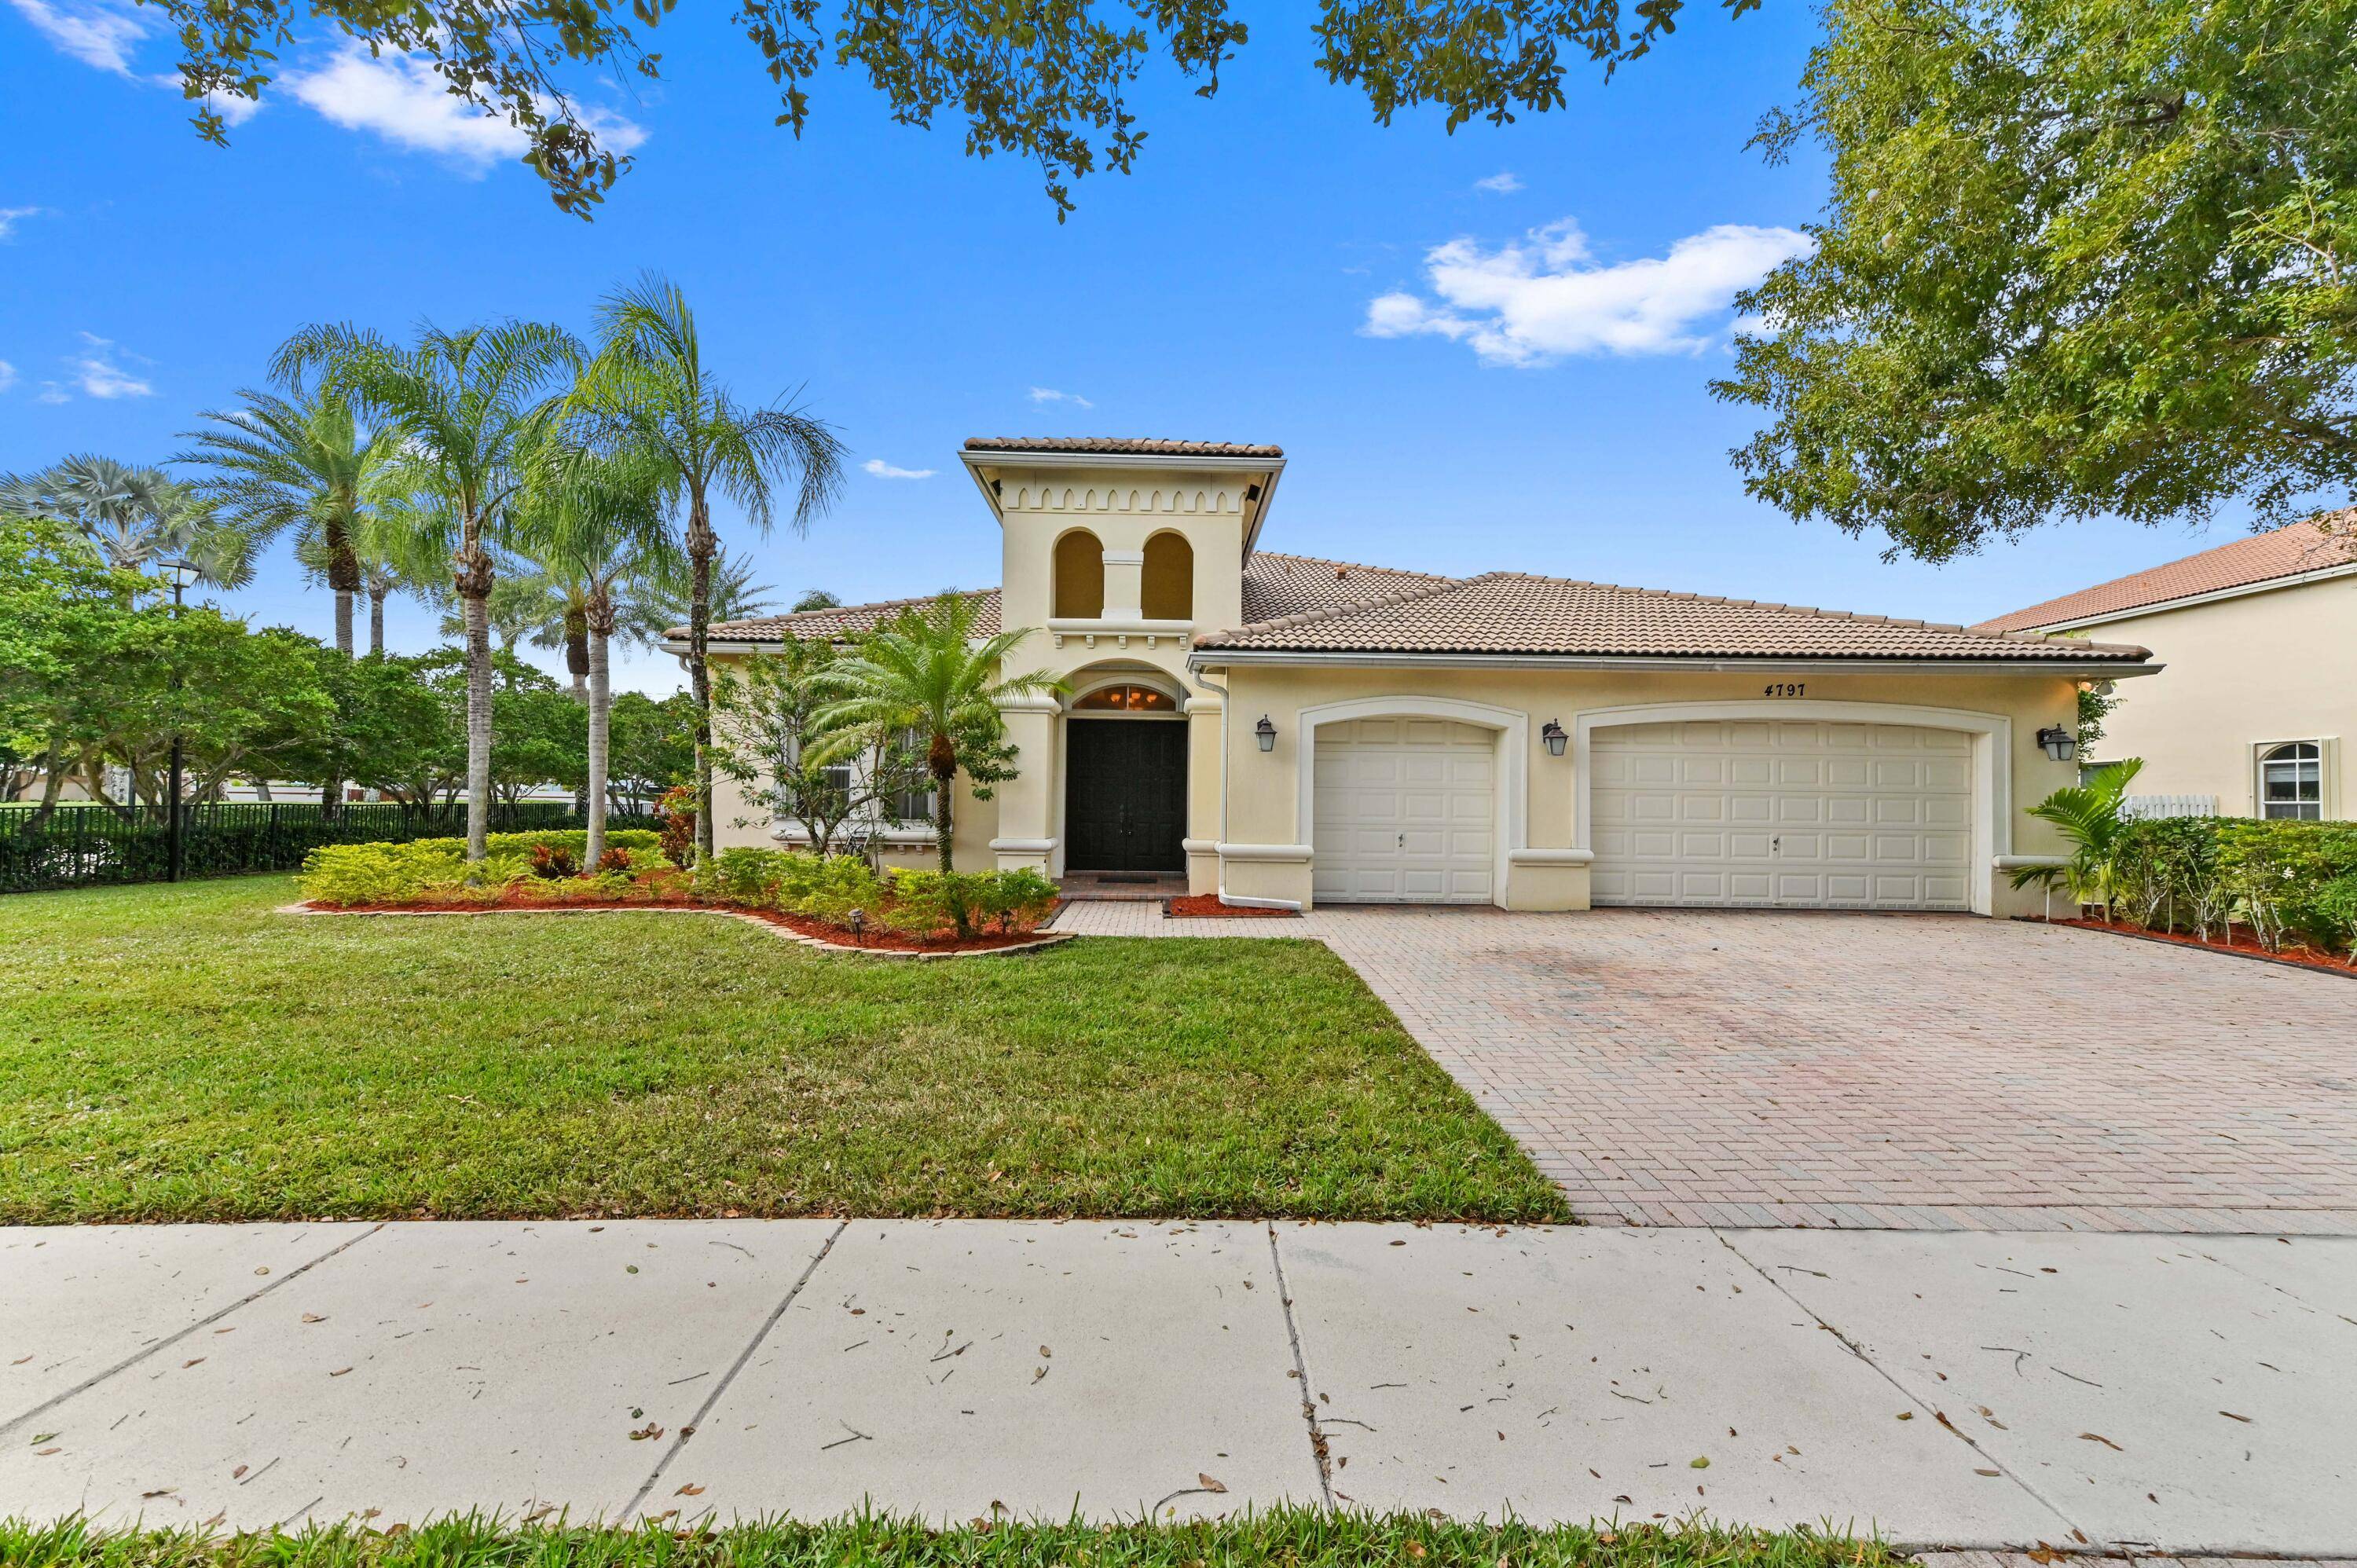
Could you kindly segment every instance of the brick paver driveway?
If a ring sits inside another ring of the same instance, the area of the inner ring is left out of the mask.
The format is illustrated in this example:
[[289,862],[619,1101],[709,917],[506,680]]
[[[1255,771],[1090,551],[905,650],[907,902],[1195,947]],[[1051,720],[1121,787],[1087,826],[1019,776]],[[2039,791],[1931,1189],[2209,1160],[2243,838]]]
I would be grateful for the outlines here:
[[1059,928],[1104,934],[1311,936],[1329,941],[1593,1220],[1631,1223],[2357,1233],[2357,981],[2062,928],[1961,917],[1620,910],[1530,916],[1476,909],[1340,908],[1296,920],[1166,920],[1153,904],[1069,905]]

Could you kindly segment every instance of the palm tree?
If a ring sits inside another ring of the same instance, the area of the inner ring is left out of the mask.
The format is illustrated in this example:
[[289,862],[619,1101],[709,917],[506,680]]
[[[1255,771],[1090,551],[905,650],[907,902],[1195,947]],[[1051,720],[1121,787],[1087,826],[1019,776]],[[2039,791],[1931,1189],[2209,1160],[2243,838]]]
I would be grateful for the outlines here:
[[[674,552],[665,558],[673,564],[636,581],[620,607],[619,634],[625,641],[660,651],[671,631],[689,624],[692,613],[692,580],[683,562]],[[775,608],[772,585],[753,583],[756,568],[748,556],[724,551],[712,568],[707,596],[708,624],[743,619],[769,613]]]
[[[538,646],[564,646],[562,639],[545,641],[543,635],[551,625],[563,625],[566,608],[564,586],[538,570],[521,569],[511,562],[505,564],[508,569],[496,578],[485,601],[485,617],[490,636],[497,639],[500,653],[512,656],[518,645],[529,635]],[[461,639],[465,636],[464,604],[455,609],[446,608],[439,630],[445,638]],[[450,596],[437,585],[436,603],[447,607]],[[511,518],[508,531],[511,533],[515,524]]]
[[2116,857],[2126,822],[2124,806],[2127,787],[2142,769],[2142,758],[2129,758],[2102,769],[2092,783],[2058,789],[2027,812],[2056,826],[2072,853],[2067,862],[2059,865],[2041,865],[2015,868],[2009,880],[2017,889],[2037,883],[2050,890],[2059,881],[2077,904],[2100,903],[2107,921],[2111,917]]
[[255,538],[237,522],[218,517],[203,497],[153,467],[135,467],[102,456],[73,455],[38,474],[0,476],[0,513],[48,519],[77,530],[117,569],[139,574],[166,560],[179,559],[196,565],[202,581],[222,588],[242,587],[253,578]]
[[1003,677],[1001,662],[1032,628],[1016,628],[977,640],[974,629],[978,601],[974,596],[948,592],[921,610],[913,607],[861,639],[851,653],[814,678],[837,698],[813,715],[816,726],[834,733],[812,758],[815,764],[851,754],[869,735],[912,729],[924,750],[927,768],[934,781],[934,823],[940,868],[953,870],[952,784],[961,768],[990,768],[994,779],[1007,776],[992,766],[1003,756],[1000,705],[1010,697],[1063,693],[1063,682],[1040,671]]
[[200,415],[211,427],[183,435],[197,445],[174,461],[205,467],[212,472],[199,487],[220,517],[242,526],[258,543],[293,529],[299,547],[315,543],[327,585],[335,595],[335,645],[345,655],[352,653],[354,596],[361,587],[361,566],[352,539],[393,451],[383,436],[362,432],[349,400],[329,390],[296,387],[295,400],[252,389],[240,392],[245,406],[230,412],[207,411]]
[[577,618],[581,631],[588,723],[585,869],[596,870],[605,851],[611,702],[608,647],[618,624],[617,587],[665,565],[668,542],[660,504],[666,471],[657,456],[627,448],[615,457],[565,450],[544,464],[512,532],[511,542],[562,594],[565,612],[559,622],[568,635]]
[[281,347],[272,369],[278,379],[296,384],[316,371],[328,389],[348,398],[395,444],[398,487],[432,503],[390,512],[450,545],[451,583],[462,605],[468,676],[468,857],[485,856],[492,797],[490,779],[492,673],[487,603],[495,580],[494,545],[506,526],[535,448],[554,424],[559,402],[541,395],[553,377],[578,371],[585,356],[572,334],[545,324],[511,322],[452,331],[424,326],[412,347],[400,347],[366,329],[344,324],[306,327]]
[[798,534],[829,504],[841,485],[844,446],[823,422],[793,408],[743,409],[713,378],[704,360],[695,321],[681,290],[652,274],[600,302],[598,353],[577,386],[574,403],[595,446],[639,446],[661,454],[670,469],[666,493],[675,522],[684,511],[683,552],[690,572],[689,668],[695,714],[698,854],[708,858],[713,850],[710,678],[707,653],[712,566],[719,548],[709,504],[715,489],[740,506],[754,527],[766,534],[773,521],[772,487],[791,475],[798,493],[788,521]]
[[[394,592],[410,592],[432,603],[432,585],[440,570],[437,563],[418,564],[403,553],[414,544],[396,519],[389,521],[372,510],[361,515],[350,533],[350,543],[358,575],[356,586],[369,600],[369,657],[384,653],[384,605]],[[294,555],[310,582],[327,583],[329,559],[324,540],[313,533],[297,539]]]

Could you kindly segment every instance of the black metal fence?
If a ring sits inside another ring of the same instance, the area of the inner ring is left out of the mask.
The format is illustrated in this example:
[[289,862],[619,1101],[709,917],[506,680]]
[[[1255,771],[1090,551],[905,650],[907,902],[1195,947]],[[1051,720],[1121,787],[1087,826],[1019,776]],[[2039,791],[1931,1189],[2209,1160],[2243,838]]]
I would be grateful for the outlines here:
[[[188,804],[182,808],[182,875],[192,877],[297,870],[310,849],[331,843],[389,842],[464,835],[465,809],[431,809],[390,802],[347,803],[329,810],[316,802]],[[62,804],[45,819],[30,806],[0,807],[0,893],[165,881],[169,873],[169,812],[165,807],[112,808],[95,803]],[[569,801],[494,805],[490,832],[587,828]],[[608,812],[608,828],[658,828],[660,822],[651,813]]]

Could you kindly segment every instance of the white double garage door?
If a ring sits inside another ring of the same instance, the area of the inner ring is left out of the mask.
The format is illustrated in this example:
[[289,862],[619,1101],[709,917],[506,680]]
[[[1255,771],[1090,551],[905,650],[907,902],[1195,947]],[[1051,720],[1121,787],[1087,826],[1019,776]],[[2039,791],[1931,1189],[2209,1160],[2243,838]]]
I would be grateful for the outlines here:
[[[1961,910],[1970,908],[1973,805],[1972,736],[1960,732],[1886,725],[1741,720],[1657,723],[1595,729],[1588,757],[1592,902],[1611,905]],[[1444,721],[1396,717],[1320,726],[1315,743],[1313,897],[1321,902],[1492,902],[1497,849],[1496,732]]]

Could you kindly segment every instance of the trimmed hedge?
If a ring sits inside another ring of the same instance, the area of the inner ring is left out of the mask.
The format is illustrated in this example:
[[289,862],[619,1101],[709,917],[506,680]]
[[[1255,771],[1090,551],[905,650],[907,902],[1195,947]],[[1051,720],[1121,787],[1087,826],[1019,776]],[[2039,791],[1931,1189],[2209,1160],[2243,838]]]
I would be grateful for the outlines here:
[[1059,895],[1054,884],[1034,870],[953,873],[898,869],[879,876],[865,861],[852,857],[822,858],[799,852],[734,848],[718,852],[709,872],[699,877],[699,890],[716,899],[746,907],[773,908],[847,929],[853,910],[883,928],[918,937],[991,931],[1019,932],[1031,930],[1050,912]]
[[[466,862],[464,838],[419,839],[412,842],[325,845],[307,854],[297,884],[306,900],[339,905],[381,905],[444,898],[490,902],[509,887],[533,875],[533,853],[540,848],[563,849],[576,858],[586,854],[587,832],[580,829],[489,834],[487,858],[478,863]],[[626,851],[637,870],[661,865],[658,832],[625,829],[608,833],[608,848]],[[605,888],[618,897],[620,888]]]
[[2244,925],[2262,944],[2274,950],[2294,942],[2328,951],[2357,947],[2357,823],[2333,822],[2177,817],[2126,822],[2113,852],[2110,871],[2115,913],[2137,925],[2167,931],[2190,931],[2205,939],[2232,923]]

